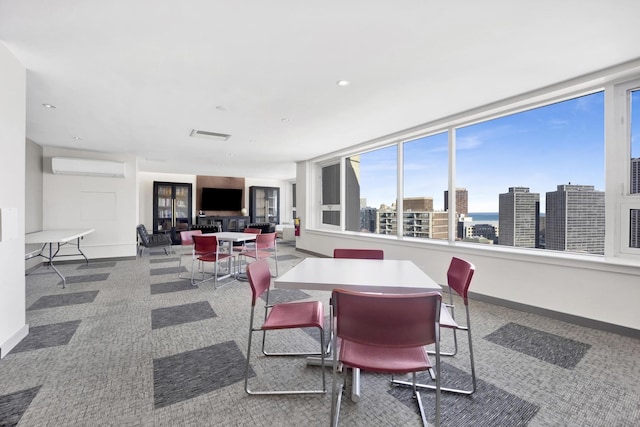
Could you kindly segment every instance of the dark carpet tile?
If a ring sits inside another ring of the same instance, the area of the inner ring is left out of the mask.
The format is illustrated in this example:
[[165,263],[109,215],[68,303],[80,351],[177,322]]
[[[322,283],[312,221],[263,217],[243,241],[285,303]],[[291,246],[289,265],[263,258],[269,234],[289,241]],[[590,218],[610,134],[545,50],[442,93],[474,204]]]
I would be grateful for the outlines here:
[[29,329],[29,333],[12,351],[12,353],[22,352],[57,346],[67,345],[75,333],[80,323],[80,319],[74,321],[70,321],[52,324],[33,327]]
[[82,292],[78,292],[44,296],[40,297],[35,303],[30,306],[27,310],[33,310],[60,307],[72,305],[89,303],[94,301],[99,291],[84,291]]
[[[450,427],[484,426],[489,427],[515,427],[526,426],[536,414],[540,408],[536,405],[524,400],[478,378],[476,393],[469,395],[441,392],[441,424]],[[442,371],[441,386],[460,388],[470,388],[471,383],[470,374],[441,361]],[[418,421],[420,416],[417,403],[413,398],[412,387],[396,386],[389,389],[389,394],[397,398],[407,406],[415,409]],[[435,421],[435,391],[422,389],[420,392],[424,406],[425,413],[430,424]],[[426,372],[417,374],[418,382],[423,382],[427,384],[435,384]]]
[[152,329],[167,327],[207,319],[217,317],[211,306],[206,300],[201,302],[193,303],[176,306],[155,309],[151,311],[152,323]]
[[74,276],[66,276],[66,283],[69,284],[87,283],[90,282],[104,281],[108,279],[110,273],[101,273],[97,274],[82,275]]
[[0,426],[16,426],[34,398],[37,394],[40,388],[40,386],[5,395],[0,397]]
[[157,258],[153,259],[150,259],[149,262],[151,264],[155,264],[171,262],[175,262],[177,266],[177,264],[179,260],[177,258],[169,256],[166,256]]
[[151,284],[150,289],[152,295],[157,294],[176,292],[188,290],[194,290],[198,288],[196,286],[192,286],[190,280],[179,280],[175,281],[155,284]]
[[179,273],[183,273],[188,271],[185,266],[181,266],[179,270],[177,267],[173,267],[155,268],[150,270],[150,275],[152,276],[163,275],[176,275]]
[[286,261],[299,259],[301,258],[293,255],[279,255],[278,258],[279,261]]
[[116,266],[116,261],[111,261],[113,262],[92,262],[88,264],[81,264],[76,270],[91,269],[108,268],[112,268]]
[[574,368],[580,361],[589,349],[590,345],[549,333],[514,323],[508,323],[494,332],[484,337],[486,340],[510,349],[565,368]]
[[[292,289],[271,289],[269,292],[269,304],[276,304],[297,301],[309,298],[310,295],[300,290]],[[261,298],[264,300],[266,297],[264,294]]]
[[[234,341],[229,341],[207,347],[153,360],[154,388],[154,408],[159,408],[190,399],[238,382],[244,379],[244,372],[246,360],[242,352]],[[249,376],[254,377],[254,372],[250,367]]]

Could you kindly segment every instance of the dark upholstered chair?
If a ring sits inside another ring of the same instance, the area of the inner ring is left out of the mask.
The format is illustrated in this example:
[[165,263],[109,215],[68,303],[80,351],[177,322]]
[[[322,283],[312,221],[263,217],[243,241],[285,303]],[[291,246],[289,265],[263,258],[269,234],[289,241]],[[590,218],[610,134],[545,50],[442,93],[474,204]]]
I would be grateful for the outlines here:
[[136,226],[138,235],[138,248],[137,255],[142,256],[145,248],[163,248],[167,256],[172,248],[172,241],[169,235],[163,234],[154,234],[150,235],[143,224]]

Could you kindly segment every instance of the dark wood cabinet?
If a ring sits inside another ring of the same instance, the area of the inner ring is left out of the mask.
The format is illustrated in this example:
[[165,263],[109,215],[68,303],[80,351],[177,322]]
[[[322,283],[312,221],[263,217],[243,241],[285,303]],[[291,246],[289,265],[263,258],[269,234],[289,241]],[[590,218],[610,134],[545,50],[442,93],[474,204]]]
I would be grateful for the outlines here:
[[268,187],[252,186],[248,189],[250,190],[249,202],[250,204],[249,209],[250,218],[252,223],[264,223],[279,224],[280,222],[279,210],[280,206],[279,189],[278,187]]
[[167,234],[171,237],[173,244],[180,244],[180,231],[184,231],[189,230],[192,222],[192,183],[153,182],[153,234],[163,233]]
[[197,222],[199,226],[217,226],[221,231],[228,232],[241,232],[249,225],[250,221],[248,216],[198,216]]

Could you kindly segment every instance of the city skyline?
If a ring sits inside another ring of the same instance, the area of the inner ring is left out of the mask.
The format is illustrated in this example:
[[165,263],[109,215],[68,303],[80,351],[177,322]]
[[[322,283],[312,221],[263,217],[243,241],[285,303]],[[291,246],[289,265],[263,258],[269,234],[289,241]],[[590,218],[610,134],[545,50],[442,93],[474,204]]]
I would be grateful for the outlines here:
[[[596,190],[604,191],[604,96],[602,91],[589,95],[457,129],[456,176],[455,186],[468,189],[468,212],[498,212],[499,195],[511,187],[529,187],[532,192],[543,194],[553,191],[560,184],[593,185]],[[444,210],[444,192],[448,186],[448,137],[445,132],[404,143],[404,197],[432,197],[435,210]],[[366,198],[368,206],[379,208],[381,204],[389,205],[396,202],[396,186],[397,155],[395,147],[387,147],[360,155],[360,173],[361,197]],[[640,158],[640,147],[636,140],[640,126],[640,107],[632,110],[632,156]],[[640,93],[634,92],[632,105],[639,105]],[[545,213],[545,201],[541,200],[540,212]]]

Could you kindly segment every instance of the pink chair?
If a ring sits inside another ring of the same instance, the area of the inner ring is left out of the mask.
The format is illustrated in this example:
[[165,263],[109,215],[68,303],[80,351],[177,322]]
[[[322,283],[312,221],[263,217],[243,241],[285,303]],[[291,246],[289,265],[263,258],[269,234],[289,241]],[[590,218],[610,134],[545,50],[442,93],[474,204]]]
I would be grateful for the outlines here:
[[[443,391],[469,395],[475,392],[476,388],[476,377],[474,361],[468,300],[468,290],[475,271],[475,266],[470,262],[454,257],[453,257],[450,263],[447,274],[447,282],[449,290],[449,303],[443,303],[440,312],[440,327],[453,330],[454,349],[450,352],[440,352],[444,356],[455,356],[458,350],[457,331],[467,332],[469,352],[472,384],[472,389],[462,389],[445,387],[441,387],[442,392]],[[453,293],[454,291],[463,298],[466,315],[466,322],[463,326],[455,320],[454,314]],[[418,387],[431,389],[435,388],[430,384],[418,384]],[[394,381],[394,383],[399,384],[408,385],[408,382]]]
[[182,260],[183,256],[188,255],[187,251],[193,254],[192,247],[193,249],[193,241],[192,236],[197,235],[201,235],[203,230],[190,230],[188,231],[180,231],[181,245],[181,252],[179,256],[178,275],[179,278],[186,278],[181,276],[180,271],[182,264]]
[[[319,301],[292,302],[269,305],[269,292],[271,281],[271,275],[268,262],[265,258],[252,263],[247,266],[247,274],[252,293],[249,336],[245,372],[245,390],[247,394],[261,394],[265,395],[284,394],[326,394],[326,385],[324,364],[325,360],[324,345],[324,311],[323,304]],[[321,356],[322,389],[312,390],[291,390],[257,391],[250,390],[248,384],[250,361],[252,350],[252,336],[254,332],[263,332],[262,345],[262,351],[265,356]],[[287,329],[317,327],[321,335],[319,352],[303,353],[270,353],[265,351],[266,331]],[[256,301],[266,292],[264,321],[261,326],[255,328],[254,323]]]
[[[232,258],[234,254],[229,254],[220,252],[220,246],[217,237],[214,235],[193,235],[192,238],[194,243],[193,248],[193,253],[191,273],[191,281],[194,286],[205,281],[212,280],[204,278],[204,263],[212,262],[214,266],[213,278],[214,282],[214,289],[216,288],[218,272],[218,265],[220,261]],[[195,263],[196,259],[203,263],[202,274],[202,280],[196,283],[194,279],[195,267]]]
[[275,270],[276,272],[274,277],[278,277],[278,263],[277,252],[276,235],[275,231],[270,233],[261,233],[256,236],[255,244],[253,248],[249,248],[241,252],[240,255],[253,258],[257,260],[273,257],[275,261]]
[[[357,292],[335,289],[331,296],[334,324],[332,328],[334,345],[336,349],[337,339],[341,340],[340,349],[333,354],[333,376],[331,418],[331,425],[337,427],[342,396],[346,382],[346,367],[357,368],[361,370],[379,373],[402,374],[413,373],[413,392],[418,404],[423,424],[427,423],[421,398],[416,386],[416,372],[432,370],[433,366],[426,351],[425,345],[435,344],[435,377],[436,395],[435,412],[436,426],[440,423],[440,363],[439,340],[439,318],[442,298],[439,292],[411,294],[380,294]],[[343,382],[338,391],[337,379],[338,363],[343,365]]]
[[383,250],[375,249],[353,249],[335,248],[333,254],[333,258],[339,258],[362,259],[375,259],[380,260],[384,259],[384,254]]

